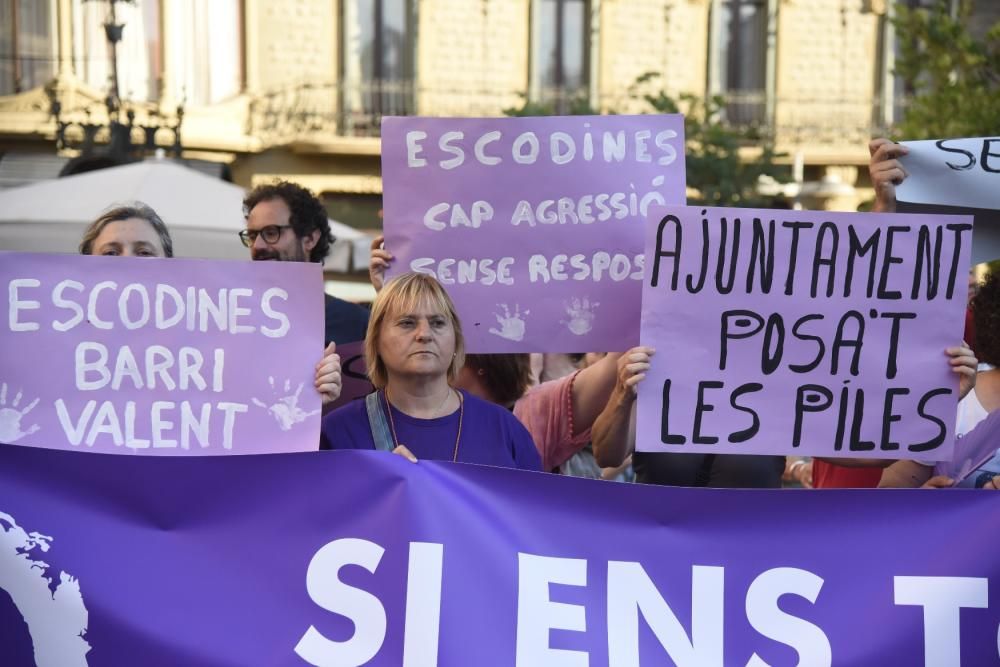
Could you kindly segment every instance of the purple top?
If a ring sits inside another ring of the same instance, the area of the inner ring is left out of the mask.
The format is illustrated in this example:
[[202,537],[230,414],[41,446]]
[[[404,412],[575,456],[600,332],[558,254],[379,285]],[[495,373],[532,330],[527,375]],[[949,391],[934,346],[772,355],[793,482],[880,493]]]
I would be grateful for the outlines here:
[[[508,410],[461,391],[464,401],[464,413],[458,455],[458,462],[541,471],[540,456],[527,430]],[[399,443],[404,444],[418,459],[452,461],[459,422],[459,411],[443,417],[432,419],[420,419],[409,416],[392,407],[392,417]],[[364,400],[355,400],[323,417],[321,433],[321,449],[375,449]]]

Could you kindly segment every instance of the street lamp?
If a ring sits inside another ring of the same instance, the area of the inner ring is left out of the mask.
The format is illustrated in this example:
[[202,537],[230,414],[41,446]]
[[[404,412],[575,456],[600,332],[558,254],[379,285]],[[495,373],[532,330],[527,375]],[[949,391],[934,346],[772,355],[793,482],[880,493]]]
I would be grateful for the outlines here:
[[[116,5],[120,3],[135,5],[137,0],[84,0],[109,3],[109,12],[103,25],[106,38],[110,46],[111,70],[108,83],[108,93],[103,102],[107,118],[107,125],[91,121],[95,109],[93,104],[72,110],[67,119],[57,84],[46,87],[51,112],[56,124],[56,150],[79,150],[79,155],[67,163],[60,175],[68,175],[131,162],[161,149],[179,158],[182,152],[181,129],[184,113],[183,104],[179,105],[170,119],[161,116],[155,108],[145,113],[145,122],[137,122],[136,105],[123,102],[120,95],[117,59],[117,45],[122,40],[125,24],[118,20]],[[165,130],[173,140],[162,146],[156,138]],[[106,144],[98,145],[98,137],[107,137]]]

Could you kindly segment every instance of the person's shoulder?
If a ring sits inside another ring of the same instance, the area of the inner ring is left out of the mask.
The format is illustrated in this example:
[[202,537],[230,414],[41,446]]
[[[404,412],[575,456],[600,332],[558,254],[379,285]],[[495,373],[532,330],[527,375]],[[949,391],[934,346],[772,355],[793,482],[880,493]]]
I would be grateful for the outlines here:
[[543,412],[555,408],[561,410],[567,395],[571,390],[576,378],[580,371],[576,371],[570,374],[557,379],[549,380],[533,386],[515,403],[514,413],[518,418],[536,412]]
[[327,419],[336,415],[342,418],[349,416],[355,413],[363,413],[367,414],[368,410],[365,406],[365,398],[361,397],[347,402],[329,413],[324,419]]
[[472,395],[463,390],[461,392],[464,398],[466,415],[477,421],[495,425],[502,431],[507,433],[528,434],[527,430],[520,420],[509,410],[502,406]]
[[516,419],[507,409],[497,404],[478,397],[464,390],[459,390],[463,398],[464,403],[464,407],[467,413],[481,414],[500,419],[508,417]]
[[371,432],[364,398],[360,398],[348,402],[332,411],[323,417],[321,428],[321,442],[325,441],[323,448],[342,449],[353,449],[373,446],[369,441]]
[[338,316],[351,315],[362,317],[367,320],[369,311],[361,306],[333,296],[325,293],[325,307],[328,314],[336,313]]
[[323,421],[324,427],[328,424],[343,423],[347,421],[352,422],[362,416],[367,420],[367,410],[364,398],[360,398],[351,400],[324,416]]
[[339,344],[359,341],[365,338],[369,317],[369,311],[363,307],[329,295],[325,294],[325,343],[334,342]]

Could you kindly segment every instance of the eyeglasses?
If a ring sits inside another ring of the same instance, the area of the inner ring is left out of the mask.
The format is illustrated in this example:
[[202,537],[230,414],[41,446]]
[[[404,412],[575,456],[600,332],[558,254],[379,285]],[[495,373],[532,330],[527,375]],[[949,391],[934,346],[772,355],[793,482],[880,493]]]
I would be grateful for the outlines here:
[[262,236],[265,242],[269,245],[275,244],[279,239],[283,230],[292,226],[290,225],[270,225],[258,230],[244,229],[238,233],[243,245],[249,248],[253,246],[258,236]]

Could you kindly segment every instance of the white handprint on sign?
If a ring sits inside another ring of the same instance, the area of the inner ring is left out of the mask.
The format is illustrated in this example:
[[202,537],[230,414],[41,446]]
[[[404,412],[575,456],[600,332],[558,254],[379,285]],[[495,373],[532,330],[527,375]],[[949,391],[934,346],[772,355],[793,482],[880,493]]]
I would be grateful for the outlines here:
[[39,430],[38,425],[33,425],[23,432],[21,428],[21,419],[38,404],[39,398],[35,399],[22,409],[17,409],[22,399],[22,392],[18,391],[11,404],[7,405],[6,399],[8,387],[4,382],[0,388],[0,443],[13,443],[28,435],[35,433]]
[[274,417],[282,431],[288,431],[296,424],[303,422],[309,417],[319,414],[319,410],[307,412],[298,406],[299,397],[303,388],[303,383],[300,383],[294,393],[290,394],[290,381],[286,379],[283,385],[283,391],[278,391],[273,377],[269,377],[268,381],[272,394],[271,403],[267,404],[254,397],[251,401],[259,407],[266,409]]
[[570,303],[564,303],[565,311],[569,318],[568,320],[561,320],[560,323],[565,324],[572,333],[576,335],[583,335],[589,333],[593,328],[593,324],[595,317],[595,310],[601,304],[595,301],[592,304],[586,296],[582,300],[574,297]]
[[520,341],[524,339],[526,326],[522,317],[526,316],[531,313],[527,309],[521,312],[518,304],[514,304],[514,312],[512,314],[507,304],[497,304],[503,313],[494,313],[500,328],[490,328],[489,332],[506,339],[514,341]]

